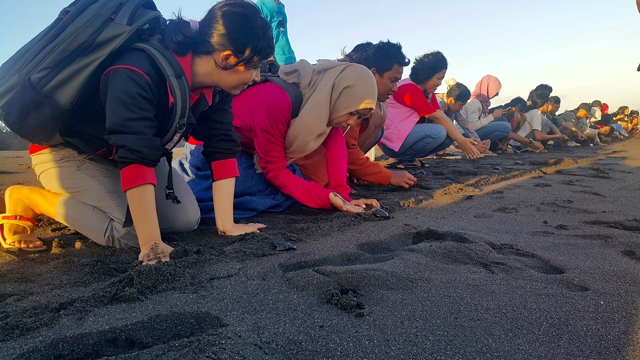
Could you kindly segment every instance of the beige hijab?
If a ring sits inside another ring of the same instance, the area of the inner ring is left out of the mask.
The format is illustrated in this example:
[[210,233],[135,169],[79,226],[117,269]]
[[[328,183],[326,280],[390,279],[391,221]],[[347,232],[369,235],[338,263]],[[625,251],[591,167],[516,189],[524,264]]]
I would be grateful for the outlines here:
[[279,73],[280,77],[290,83],[298,83],[303,96],[303,101],[299,116],[292,121],[286,136],[285,143],[286,156],[289,162],[307,155],[319,147],[324,141],[331,130],[330,121],[336,118],[361,109],[374,109],[376,104],[377,88],[374,78],[370,70],[361,65],[327,60],[319,60],[317,64],[311,65],[307,60],[301,60],[293,64],[281,66]]

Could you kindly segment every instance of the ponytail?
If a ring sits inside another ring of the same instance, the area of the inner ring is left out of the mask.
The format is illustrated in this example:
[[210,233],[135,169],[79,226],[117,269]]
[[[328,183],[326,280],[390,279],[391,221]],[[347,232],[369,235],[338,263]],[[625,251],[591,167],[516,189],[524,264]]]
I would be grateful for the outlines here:
[[198,29],[192,29],[191,23],[183,18],[179,12],[175,19],[169,20],[165,26],[164,31],[164,43],[167,48],[178,56],[183,56],[195,49],[198,43]]

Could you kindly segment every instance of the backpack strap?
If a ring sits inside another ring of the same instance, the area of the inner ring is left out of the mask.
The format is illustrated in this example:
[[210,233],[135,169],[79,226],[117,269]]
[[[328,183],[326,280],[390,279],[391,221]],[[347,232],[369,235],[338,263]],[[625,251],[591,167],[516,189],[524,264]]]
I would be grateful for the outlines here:
[[[170,200],[175,204],[181,203],[174,191],[173,185],[172,164],[172,150],[184,136],[188,127],[195,123],[190,111],[190,86],[187,78],[182,68],[173,54],[161,45],[158,36],[152,38],[147,42],[134,44],[132,47],[141,49],[147,52],[158,65],[162,71],[169,85],[169,89],[174,99],[172,120],[168,132],[160,142],[165,149],[164,157],[168,164],[167,185],[165,188],[165,196],[166,200]],[[134,226],[129,207],[127,207],[123,228]]]
[[279,72],[280,66],[275,60],[268,60],[263,62],[260,69],[261,75],[261,82],[269,81],[275,84],[282,88],[288,95],[292,104],[291,118],[294,119],[298,117],[302,105],[303,99],[302,94],[297,84],[289,83],[279,77]]
[[292,104],[291,119],[297,118],[300,112],[303,100],[303,96],[300,90],[298,85],[294,83],[290,83],[282,79],[278,76],[266,75],[268,76],[263,76],[264,81],[268,81],[277,85],[283,89],[286,92],[290,99]]
[[182,139],[188,126],[196,122],[191,115],[189,102],[190,94],[190,86],[187,78],[182,68],[173,54],[161,45],[159,41],[159,37],[154,37],[148,42],[134,44],[132,47],[141,49],[147,52],[154,60],[158,65],[167,80],[171,94],[174,99],[172,120],[167,134],[161,140],[162,146],[170,150],[174,148]]

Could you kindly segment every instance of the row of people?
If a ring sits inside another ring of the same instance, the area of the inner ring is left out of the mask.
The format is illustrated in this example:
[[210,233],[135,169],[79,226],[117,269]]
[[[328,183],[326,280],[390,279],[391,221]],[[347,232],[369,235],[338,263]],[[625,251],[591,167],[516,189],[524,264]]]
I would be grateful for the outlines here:
[[[404,70],[410,63],[399,44],[388,42],[360,44],[338,61],[294,62],[295,54],[283,47],[279,81],[260,82],[260,67],[275,55],[273,32],[282,30],[281,17],[273,27],[253,3],[242,0],[224,0],[215,5],[200,22],[172,19],[164,29],[164,43],[175,55],[191,85],[191,113],[196,123],[186,134],[185,157],[170,163],[170,155],[160,142],[169,127],[173,97],[162,74],[145,52],[133,48],[112,59],[101,76],[100,91],[80,105],[87,120],[72,130],[75,139],[82,139],[94,153],[87,153],[70,143],[49,147],[31,147],[32,166],[44,188],[12,185],[5,193],[6,214],[2,215],[1,245],[35,252],[47,248],[32,234],[37,217],[43,214],[73,228],[99,244],[110,246],[140,246],[140,260],[147,264],[168,260],[172,248],[162,241],[162,231],[189,231],[197,227],[201,217],[215,217],[219,234],[234,235],[260,231],[265,224],[236,224],[234,218],[247,218],[264,211],[280,211],[296,204],[322,209],[336,209],[347,212],[362,212],[366,206],[380,207],[376,199],[353,199],[349,177],[369,183],[409,188],[418,182],[406,169],[423,165],[418,159],[442,152],[455,143],[469,159],[511,149],[511,145],[543,151],[543,142],[554,140],[568,141],[563,123],[560,130],[547,115],[555,108],[549,105],[550,87],[542,85],[531,92],[528,101],[519,98],[492,110],[490,101],[502,90],[498,78],[487,74],[472,91],[462,84],[453,82],[444,97],[435,96],[446,75],[448,63],[442,52],[432,52],[415,59],[408,78],[403,79]],[[377,144],[387,156],[398,159],[389,170],[364,155]]]

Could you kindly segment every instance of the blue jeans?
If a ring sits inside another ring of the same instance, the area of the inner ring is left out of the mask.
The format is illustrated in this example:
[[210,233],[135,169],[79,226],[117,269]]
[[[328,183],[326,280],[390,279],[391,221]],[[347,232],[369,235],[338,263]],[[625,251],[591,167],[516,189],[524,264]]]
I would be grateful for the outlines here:
[[[240,174],[235,183],[234,202],[234,218],[246,218],[254,216],[263,211],[277,212],[285,209],[292,205],[299,204],[294,199],[286,195],[273,185],[266,181],[264,174],[256,172],[253,156],[244,152],[240,151],[237,157],[238,167]],[[209,164],[202,155],[202,145],[194,145],[185,143],[185,157],[173,161],[174,171],[186,181],[196,198],[202,219],[215,217],[212,189],[212,177]],[[295,175],[303,177],[298,167],[293,164],[287,166]]]
[[420,123],[415,125],[397,152],[383,144],[379,147],[387,156],[395,158],[401,161],[412,161],[418,158],[422,158],[445,149],[449,147],[454,141],[447,136],[446,129],[441,125],[429,123]]
[[495,121],[486,125],[481,128],[476,130],[477,135],[483,140],[497,141],[506,137],[511,133],[511,127],[510,123],[501,121],[495,122]]

